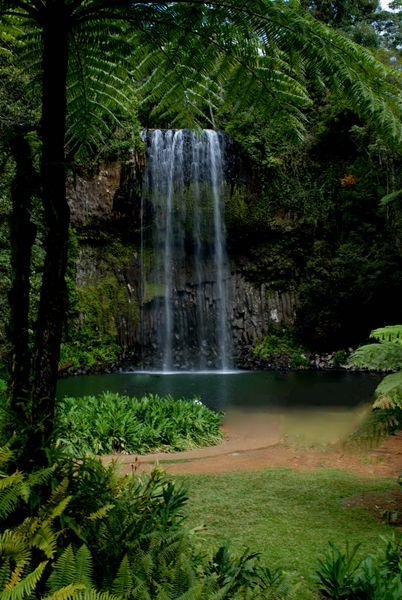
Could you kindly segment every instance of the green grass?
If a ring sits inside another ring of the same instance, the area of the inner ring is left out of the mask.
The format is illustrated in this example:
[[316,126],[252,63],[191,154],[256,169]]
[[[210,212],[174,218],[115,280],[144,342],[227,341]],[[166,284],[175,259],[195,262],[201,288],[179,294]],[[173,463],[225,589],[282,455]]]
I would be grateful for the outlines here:
[[[330,540],[343,549],[348,540],[350,546],[361,542],[360,555],[377,550],[380,536],[392,533],[392,529],[369,515],[365,509],[344,507],[343,500],[349,497],[367,492],[392,490],[398,486],[394,480],[360,478],[351,474],[334,470],[319,470],[312,472],[298,472],[286,469],[268,469],[263,471],[218,475],[189,476],[177,478],[185,482],[189,493],[188,514],[190,527],[206,526],[202,536],[203,547],[214,548],[228,540],[236,551],[246,546],[260,553],[270,568],[280,567],[289,572],[296,572],[310,581],[318,558],[326,549]],[[299,598],[311,598],[307,592]]]

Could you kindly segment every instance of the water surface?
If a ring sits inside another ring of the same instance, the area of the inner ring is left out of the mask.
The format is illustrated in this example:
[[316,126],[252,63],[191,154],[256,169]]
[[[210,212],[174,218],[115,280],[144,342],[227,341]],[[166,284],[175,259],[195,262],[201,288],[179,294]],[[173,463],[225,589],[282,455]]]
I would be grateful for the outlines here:
[[379,378],[375,376],[361,373],[297,371],[292,372],[264,371],[242,371],[220,372],[203,371],[205,372],[132,372],[101,375],[75,376],[61,379],[58,384],[58,395],[80,396],[85,395],[96,395],[107,390],[131,396],[140,396],[150,392],[161,395],[170,394],[177,397],[198,398],[205,404],[215,410],[239,409],[244,410],[255,408],[264,409],[279,408],[283,409],[342,408],[351,409],[369,401],[378,382]]
[[225,423],[231,431],[235,431],[242,437],[265,440],[285,437],[292,442],[303,446],[324,445],[342,440],[355,431],[369,410],[373,392],[378,382],[378,377],[366,374],[335,372],[248,372],[242,371],[221,373],[207,371],[190,373],[176,372],[166,373],[144,372],[89,376],[69,377],[59,381],[58,394],[76,396],[98,394],[106,390],[132,396],[141,396],[147,393],[170,394],[176,397],[198,398],[212,409],[225,411]]

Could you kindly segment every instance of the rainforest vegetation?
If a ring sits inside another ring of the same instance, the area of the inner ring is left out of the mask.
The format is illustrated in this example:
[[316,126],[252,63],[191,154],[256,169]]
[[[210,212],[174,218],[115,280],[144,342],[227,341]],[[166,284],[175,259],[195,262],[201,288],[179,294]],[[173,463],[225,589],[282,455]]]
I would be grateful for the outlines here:
[[[88,398],[56,400],[58,370],[116,362],[136,354],[123,323],[138,324],[139,310],[127,281],[140,245],[140,181],[144,160],[141,127],[210,127],[223,130],[232,140],[231,194],[225,206],[229,249],[252,284],[264,284],[268,293],[288,292],[297,298],[296,315],[289,332],[277,331],[258,342],[251,351],[264,357],[283,343],[302,367],[305,350],[346,350],[366,341],[371,329],[376,342],[351,355],[355,366],[397,371],[384,379],[377,391],[376,407],[386,430],[401,426],[400,339],[402,276],[401,142],[401,12],[382,12],[374,0],[295,2],[273,0],[148,2],[121,0],[0,0],[0,394],[1,398],[0,501],[0,594],[2,599],[161,599],[334,598],[401,598],[400,540],[388,538],[375,554],[356,558],[356,549],[332,546],[317,565],[307,588],[280,567],[271,569],[252,551],[235,554],[225,546],[202,552],[184,521],[187,492],[157,469],[147,476],[120,477],[114,466],[106,467],[88,454],[208,445],[219,438],[220,417],[194,401],[165,398]],[[120,188],[111,216],[75,213],[72,199],[78,181],[94,181],[118,166]],[[101,277],[81,278],[84,262],[100,266]]]

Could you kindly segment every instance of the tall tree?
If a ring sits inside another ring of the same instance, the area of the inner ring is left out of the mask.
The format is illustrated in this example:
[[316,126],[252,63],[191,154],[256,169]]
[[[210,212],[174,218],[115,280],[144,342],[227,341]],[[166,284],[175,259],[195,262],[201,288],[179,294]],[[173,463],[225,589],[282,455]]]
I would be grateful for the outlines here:
[[115,106],[125,104],[130,85],[135,86],[171,118],[171,105],[187,122],[203,113],[207,105],[235,98],[239,108],[287,115],[299,135],[303,135],[304,109],[311,104],[308,89],[311,80],[323,89],[327,86],[344,97],[363,116],[372,119],[395,139],[401,139],[400,108],[395,90],[387,80],[387,70],[367,52],[317,21],[293,3],[279,0],[232,0],[203,2],[199,0],[168,2],[120,0],[0,0],[0,14],[3,26],[15,23],[25,38],[25,52],[21,57],[27,61],[41,87],[41,192],[46,223],[45,262],[31,373],[30,394],[13,400],[31,404],[31,447],[40,450],[48,444],[53,426],[58,359],[67,301],[65,280],[69,218],[69,209],[66,198],[66,150],[71,154],[77,150],[84,137],[91,139],[104,127],[103,112],[113,113]]

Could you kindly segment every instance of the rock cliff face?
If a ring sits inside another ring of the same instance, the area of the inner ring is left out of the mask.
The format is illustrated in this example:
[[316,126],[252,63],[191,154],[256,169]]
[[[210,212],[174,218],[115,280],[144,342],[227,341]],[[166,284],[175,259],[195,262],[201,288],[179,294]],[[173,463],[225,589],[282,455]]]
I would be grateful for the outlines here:
[[77,227],[81,227],[96,223],[106,223],[114,217],[114,209],[115,199],[118,194],[121,184],[121,180],[122,168],[120,163],[116,162],[109,165],[102,165],[97,173],[88,177],[78,176],[70,180],[68,190],[68,198],[71,214],[71,222]]
[[[163,291],[157,288],[144,290],[141,260],[141,235],[139,224],[141,217],[141,196],[139,192],[141,177],[140,161],[134,160],[124,166],[118,163],[102,166],[97,174],[88,178],[78,177],[70,182],[69,200],[73,223],[77,230],[81,247],[77,267],[77,286],[82,291],[91,290],[91,298],[97,298],[98,308],[80,305],[81,319],[84,323],[88,317],[87,312],[95,313],[98,320],[105,320],[111,332],[115,332],[118,343],[132,351],[138,363],[151,367],[158,361],[158,338],[163,318]],[[268,289],[265,284],[258,284],[247,279],[243,254],[241,260],[234,256],[229,257],[228,305],[227,310],[235,362],[237,357],[258,338],[265,334],[270,324],[291,324],[295,316],[295,295],[289,292],[279,293]],[[214,306],[219,300],[217,284],[212,277],[200,283],[184,265],[176,277],[175,302],[175,349],[173,359],[175,369],[193,367],[194,352],[201,353],[196,343],[197,301],[202,294],[206,317],[215,313]],[[217,349],[207,342],[201,350],[206,368],[213,365]],[[126,233],[123,241],[119,235],[119,228]],[[106,325],[100,322],[96,326],[100,331]],[[106,303],[106,295],[111,296]],[[112,311],[112,315],[104,313]]]
[[144,167],[144,156],[136,154],[123,163],[117,161],[107,164],[101,164],[96,172],[87,174],[77,174],[69,179],[67,197],[70,207],[72,224],[82,233],[82,229],[90,229],[103,228],[107,233],[116,223],[121,226],[138,224],[139,218],[142,178]]

